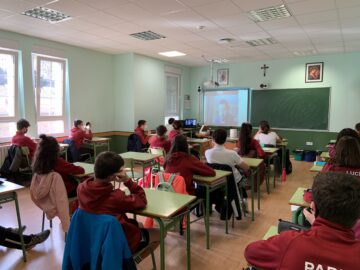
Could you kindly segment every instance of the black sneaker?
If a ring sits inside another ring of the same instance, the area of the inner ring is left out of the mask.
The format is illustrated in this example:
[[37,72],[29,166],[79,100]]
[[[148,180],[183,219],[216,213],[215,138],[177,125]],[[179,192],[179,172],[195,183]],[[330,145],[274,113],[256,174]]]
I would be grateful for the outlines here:
[[[13,233],[18,234],[19,234],[19,228],[7,228],[7,230]],[[24,224],[21,228],[21,232],[23,233],[26,229],[26,227]]]
[[31,249],[36,245],[43,242],[48,238],[50,234],[50,230],[46,230],[42,232],[37,234],[33,234],[29,235],[31,238],[30,242],[25,244],[26,250],[30,250]]

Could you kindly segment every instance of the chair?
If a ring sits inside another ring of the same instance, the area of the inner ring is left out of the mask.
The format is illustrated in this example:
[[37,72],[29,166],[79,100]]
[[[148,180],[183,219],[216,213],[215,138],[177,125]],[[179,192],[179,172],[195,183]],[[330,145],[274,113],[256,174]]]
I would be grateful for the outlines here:
[[[149,148],[148,151],[150,154],[161,155],[163,158],[164,160],[166,157],[166,153],[164,149],[162,148]],[[159,159],[157,163],[156,164],[157,166],[155,168],[153,167],[155,169],[159,172],[164,170],[162,166],[160,165],[161,157],[159,157]]]

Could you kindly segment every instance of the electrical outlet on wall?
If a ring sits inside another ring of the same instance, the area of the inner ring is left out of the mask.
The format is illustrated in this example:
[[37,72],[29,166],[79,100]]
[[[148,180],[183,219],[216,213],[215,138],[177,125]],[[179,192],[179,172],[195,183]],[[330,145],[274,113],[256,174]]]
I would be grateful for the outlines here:
[[313,146],[313,142],[306,142],[306,145],[309,146]]

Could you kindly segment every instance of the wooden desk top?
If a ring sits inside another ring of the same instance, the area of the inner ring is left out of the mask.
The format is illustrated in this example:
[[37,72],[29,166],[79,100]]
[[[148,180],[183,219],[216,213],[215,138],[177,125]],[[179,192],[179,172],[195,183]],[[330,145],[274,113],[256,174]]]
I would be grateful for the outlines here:
[[263,159],[251,158],[243,157],[241,158],[245,161],[243,162],[246,162],[249,167],[253,168],[257,168],[263,161]]
[[163,156],[160,154],[154,154],[139,152],[131,152],[131,151],[129,152],[121,153],[120,156],[125,159],[133,159],[134,161],[147,162],[151,161],[157,158]]
[[91,143],[104,142],[110,141],[112,139],[105,137],[93,137],[92,140],[88,141]]
[[291,205],[303,207],[309,207],[309,203],[305,202],[303,199],[303,195],[306,188],[300,187],[295,191],[295,192],[291,198],[288,203]]
[[188,138],[188,143],[197,143],[199,144],[208,143],[212,140],[205,138],[201,139],[197,138]]
[[176,215],[176,214],[197,199],[195,196],[180,194],[176,193],[150,189],[144,189],[146,194],[147,202],[147,206],[145,209],[137,210],[133,211],[133,213],[144,216],[161,218],[168,219]]
[[268,230],[265,235],[264,235],[262,240],[266,240],[271,237],[277,235],[278,235],[278,227],[273,225],[268,229]]
[[264,147],[262,148],[265,153],[268,154],[272,154],[276,153],[279,149],[280,148],[270,147]]
[[324,166],[318,165],[313,165],[310,169],[311,172],[321,172]]
[[329,153],[330,152],[322,152],[320,156],[322,158],[330,159],[328,158],[330,158]]
[[1,181],[3,181],[3,184],[0,185],[0,195],[3,195],[9,193],[25,188],[26,187],[10,182],[3,178],[0,178]]
[[84,174],[74,175],[77,177],[83,177],[88,176],[92,174],[94,174],[94,164],[92,164],[81,162],[77,162],[75,163],[74,164],[74,165],[79,166],[83,168],[84,168],[85,172]]
[[229,171],[217,170],[215,170],[216,174],[216,175],[211,177],[207,176],[194,175],[193,178],[194,181],[200,184],[204,184],[209,185],[213,184],[225,177],[233,173]]

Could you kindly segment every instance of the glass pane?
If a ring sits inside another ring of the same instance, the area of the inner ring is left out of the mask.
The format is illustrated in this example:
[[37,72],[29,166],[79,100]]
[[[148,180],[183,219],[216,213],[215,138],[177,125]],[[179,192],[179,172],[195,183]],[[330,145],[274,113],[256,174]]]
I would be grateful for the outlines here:
[[16,131],[16,124],[15,122],[1,123],[0,121],[0,138],[10,138],[15,135]]
[[41,60],[40,65],[40,116],[63,116],[63,99],[64,81],[63,64],[58,62],[49,61]]
[[15,60],[13,55],[0,53],[0,117],[15,117]]
[[175,115],[179,114],[179,98],[178,100],[179,92],[179,77],[177,76],[173,76],[167,75],[166,78],[166,110],[165,114],[168,115]]
[[38,134],[63,134],[64,132],[64,121],[62,120],[57,120],[53,121],[42,121],[38,122]]

